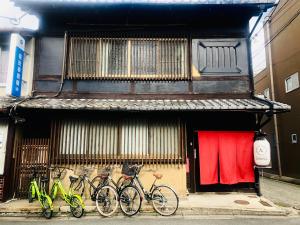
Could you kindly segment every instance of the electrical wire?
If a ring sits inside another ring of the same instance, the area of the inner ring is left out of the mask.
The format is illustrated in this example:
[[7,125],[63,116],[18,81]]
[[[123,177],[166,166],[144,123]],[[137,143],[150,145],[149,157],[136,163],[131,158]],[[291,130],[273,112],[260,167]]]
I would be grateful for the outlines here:
[[271,21],[271,25],[272,24],[277,21],[286,13],[287,13],[287,11],[295,5],[297,4],[297,1],[293,2],[295,3],[293,4],[286,9],[286,11],[284,11],[284,13],[274,20],[273,19],[277,14],[283,10],[283,7],[291,0],[287,0],[276,12],[277,13],[273,14],[277,8],[278,4],[274,7],[270,13],[270,15],[266,16],[268,18],[263,24],[259,30],[253,35],[251,39],[254,39],[258,33],[260,33],[264,28],[264,27],[268,21]]

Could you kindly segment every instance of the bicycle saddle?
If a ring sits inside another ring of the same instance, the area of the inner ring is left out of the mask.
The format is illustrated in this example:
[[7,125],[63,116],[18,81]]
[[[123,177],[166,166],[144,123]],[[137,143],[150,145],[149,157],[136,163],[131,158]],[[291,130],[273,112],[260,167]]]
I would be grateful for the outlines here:
[[72,183],[77,181],[78,179],[78,177],[70,176],[69,177],[71,183]]
[[49,178],[43,176],[40,178],[41,182],[45,183],[49,181]]
[[162,174],[158,173],[153,173],[153,175],[156,179],[160,179],[164,176]]

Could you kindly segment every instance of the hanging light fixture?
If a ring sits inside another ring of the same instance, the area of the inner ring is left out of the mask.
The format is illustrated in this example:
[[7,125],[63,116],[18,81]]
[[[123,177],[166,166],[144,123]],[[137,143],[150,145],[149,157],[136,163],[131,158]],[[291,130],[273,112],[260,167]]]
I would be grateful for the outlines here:
[[271,149],[270,144],[266,137],[266,134],[259,132],[255,139],[254,144],[254,160],[256,167],[265,168],[270,168],[271,166]]

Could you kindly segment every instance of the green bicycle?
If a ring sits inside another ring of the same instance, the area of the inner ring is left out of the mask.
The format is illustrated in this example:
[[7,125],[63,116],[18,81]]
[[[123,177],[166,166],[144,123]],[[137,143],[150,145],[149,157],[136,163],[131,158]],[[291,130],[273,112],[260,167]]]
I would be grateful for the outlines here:
[[46,194],[45,187],[46,183],[50,180],[49,179],[45,177],[41,177],[40,179],[41,185],[41,190],[39,187],[37,181],[37,172],[35,167],[33,167],[33,173],[30,179],[31,180],[28,192],[28,197],[29,203],[32,203],[35,198],[37,198],[42,208],[42,214],[48,219],[50,219],[52,217],[53,211],[53,206],[51,198]]
[[65,190],[62,184],[61,179],[62,173],[68,168],[62,167],[53,167],[55,168],[51,168],[56,175],[54,178],[55,179],[52,187],[50,192],[50,196],[52,200],[56,199],[58,191],[59,193],[60,191],[61,197],[66,203],[70,205],[70,210],[73,216],[77,218],[79,218],[83,215],[85,206],[84,204],[81,196],[74,193],[73,186],[73,185],[78,179],[78,178],[70,176],[69,178],[71,184],[68,193]]

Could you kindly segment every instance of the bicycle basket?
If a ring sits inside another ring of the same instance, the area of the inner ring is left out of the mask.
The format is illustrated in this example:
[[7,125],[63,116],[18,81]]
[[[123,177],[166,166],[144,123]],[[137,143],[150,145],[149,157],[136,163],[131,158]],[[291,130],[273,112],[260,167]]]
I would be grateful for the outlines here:
[[98,174],[100,175],[109,176],[112,174],[113,168],[108,166],[106,166],[98,170]]
[[[55,168],[51,170],[50,175],[51,173],[51,178],[54,179],[59,177],[60,179],[64,179],[67,173],[67,171],[68,170],[64,169]],[[60,178],[59,176],[60,173]]]
[[128,163],[124,163],[122,167],[122,174],[124,174],[128,176],[134,176],[136,171],[136,168],[134,166],[130,166]]

